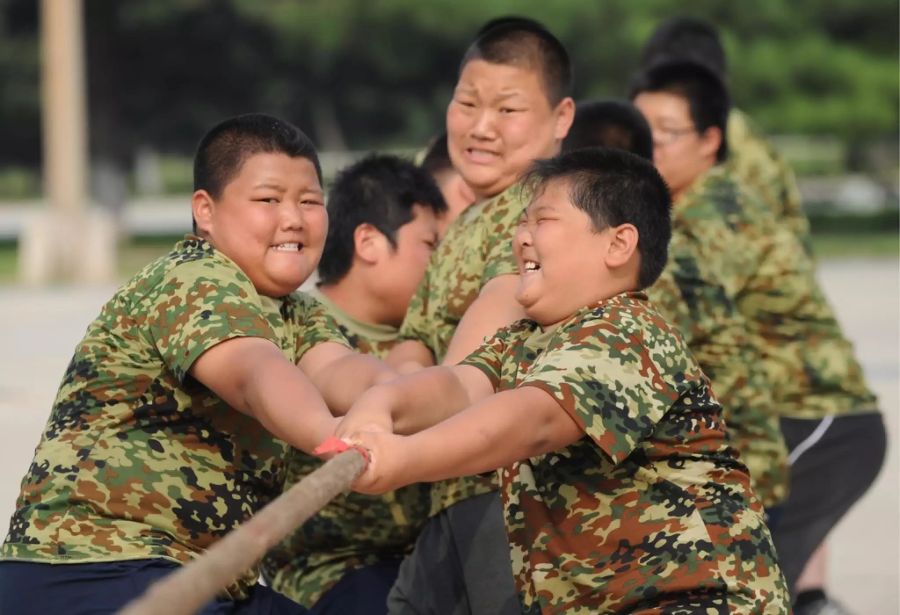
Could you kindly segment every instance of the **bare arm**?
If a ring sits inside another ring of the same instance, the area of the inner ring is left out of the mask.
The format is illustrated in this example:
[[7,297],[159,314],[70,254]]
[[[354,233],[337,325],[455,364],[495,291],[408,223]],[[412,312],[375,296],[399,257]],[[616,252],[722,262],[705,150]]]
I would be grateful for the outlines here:
[[301,358],[298,365],[318,389],[333,414],[339,416],[345,414],[359,397],[377,381],[392,379],[396,374],[381,361],[370,355],[363,355],[334,342],[324,342],[307,351]]
[[236,410],[255,418],[270,433],[298,449],[309,452],[334,429],[337,419],[333,418],[321,396],[312,383],[271,341],[256,337],[240,337],[224,341],[205,351],[191,366],[190,374]]
[[459,366],[440,366],[425,369],[372,388],[361,397],[338,427],[337,435],[344,436],[375,426],[398,433],[413,433],[434,425],[474,403],[491,395],[495,391],[487,376],[475,367],[463,365]]
[[434,356],[425,344],[416,340],[406,340],[393,347],[384,362],[401,373],[411,373],[412,369],[411,366],[418,366],[419,368],[433,366],[435,362]]
[[382,493],[414,482],[431,482],[448,478],[475,474],[508,466],[517,461],[562,448],[575,442],[585,436],[584,431],[568,413],[544,390],[529,386],[492,395],[473,406],[424,431],[406,437],[383,433],[360,432],[351,438],[370,450],[373,457],[369,468],[354,486],[354,490],[366,493]]
[[446,354],[442,361],[443,365],[453,365],[463,360],[472,352],[481,346],[485,338],[491,336],[498,330],[526,316],[520,304],[515,300],[515,293],[519,280],[519,275],[503,275],[490,280],[481,290],[477,298],[468,308],[456,329]]

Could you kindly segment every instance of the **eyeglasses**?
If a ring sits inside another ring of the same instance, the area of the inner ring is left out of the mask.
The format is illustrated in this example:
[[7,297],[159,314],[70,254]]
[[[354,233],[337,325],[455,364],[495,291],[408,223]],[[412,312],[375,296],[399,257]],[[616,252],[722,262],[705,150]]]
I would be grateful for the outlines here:
[[668,146],[675,142],[685,135],[697,132],[696,128],[694,126],[681,128],[654,128],[652,131],[653,146]]

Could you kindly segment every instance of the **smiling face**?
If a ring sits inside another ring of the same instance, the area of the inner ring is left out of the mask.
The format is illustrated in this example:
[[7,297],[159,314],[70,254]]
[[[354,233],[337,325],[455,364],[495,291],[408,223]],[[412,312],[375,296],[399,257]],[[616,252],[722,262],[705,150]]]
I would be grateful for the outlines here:
[[550,106],[539,72],[518,66],[490,63],[480,58],[468,61],[462,70],[447,113],[448,149],[452,163],[478,198],[487,198],[498,194],[516,182],[534,160],[555,155],[571,124],[574,114],[574,104],[571,98],[565,98],[555,107]]
[[259,153],[246,158],[239,172],[224,188],[217,199],[204,190],[194,192],[192,203],[198,230],[214,247],[234,261],[249,278],[260,294],[275,297],[284,296],[297,289],[315,269],[321,255],[328,223],[321,186],[313,163],[304,157],[293,158],[281,153]]
[[670,188],[673,200],[677,200],[693,183],[702,174],[716,164],[716,154],[721,142],[721,134],[718,128],[712,127],[701,133],[697,129],[692,119],[688,99],[671,92],[659,91],[657,92],[644,92],[635,97],[634,104],[646,118],[651,128],[653,139],[653,154],[655,166]]
[[515,296],[528,316],[544,327],[552,326],[568,318],[579,309],[620,292],[607,266],[607,257],[615,236],[615,229],[594,230],[590,217],[571,203],[568,182],[564,180],[551,180],[539,192],[523,214],[514,241],[514,249],[521,279]]

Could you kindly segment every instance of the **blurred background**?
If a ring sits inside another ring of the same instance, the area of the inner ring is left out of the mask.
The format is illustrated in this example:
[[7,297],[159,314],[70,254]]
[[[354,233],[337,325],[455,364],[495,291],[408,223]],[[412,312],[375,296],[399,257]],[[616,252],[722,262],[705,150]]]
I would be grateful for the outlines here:
[[[321,149],[327,175],[367,150],[414,151],[440,130],[462,52],[475,30],[490,17],[515,13],[543,20],[567,45],[575,64],[576,98],[624,96],[643,41],[662,18],[687,10],[683,1],[482,0],[477,2],[453,0],[332,0],[326,1],[260,0],[0,0],[0,284],[23,274],[16,250],[32,216],[46,200],[46,134],[42,135],[42,92],[50,91],[47,41],[41,38],[41,6],[76,5],[63,19],[80,20],[80,30],[61,53],[85,107],[74,116],[85,121],[84,199],[103,211],[116,230],[116,274],[124,277],[188,228],[187,196],[191,188],[191,155],[201,134],[219,120],[241,112],[264,111],[287,118],[307,131]],[[695,1],[688,11],[720,26],[728,52],[733,99],[768,133],[796,170],[820,255],[855,253],[896,255],[898,248],[898,8],[897,0],[759,0],[752,2]]]
[[74,345],[117,283],[166,250],[190,227],[191,160],[196,143],[207,129],[226,117],[255,110],[279,115],[301,126],[318,143],[327,179],[345,164],[371,150],[414,153],[442,128],[460,57],[475,31],[489,18],[516,13],[542,20],[568,47],[576,69],[576,99],[624,96],[642,43],[661,19],[687,11],[720,27],[728,53],[732,98],[771,138],[796,171],[812,226],[820,278],[880,400],[891,440],[889,459],[877,483],[832,534],[829,589],[856,613],[897,614],[900,552],[900,471],[897,453],[900,382],[900,277],[898,273],[898,118],[900,78],[897,0],[756,0],[752,2],[661,0],[131,0],[0,0],[0,434],[0,537]]

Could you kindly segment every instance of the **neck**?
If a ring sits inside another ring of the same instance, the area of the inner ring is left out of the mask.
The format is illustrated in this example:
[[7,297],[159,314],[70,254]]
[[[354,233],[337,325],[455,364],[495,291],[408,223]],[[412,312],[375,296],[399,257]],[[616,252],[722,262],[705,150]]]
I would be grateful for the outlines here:
[[341,310],[354,319],[368,324],[379,325],[399,326],[399,322],[389,314],[387,308],[379,301],[377,297],[367,291],[363,280],[358,279],[358,275],[352,269],[340,280],[331,284],[323,284],[318,287],[319,292],[326,297]]

